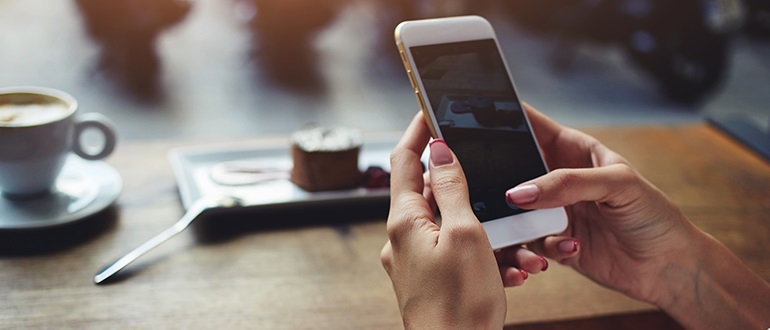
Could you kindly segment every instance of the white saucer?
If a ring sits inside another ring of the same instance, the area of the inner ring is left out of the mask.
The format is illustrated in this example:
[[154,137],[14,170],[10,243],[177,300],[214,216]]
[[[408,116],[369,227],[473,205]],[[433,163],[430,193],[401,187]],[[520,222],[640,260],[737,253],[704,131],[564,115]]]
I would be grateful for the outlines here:
[[58,226],[78,221],[103,210],[115,202],[122,189],[122,180],[117,171],[107,164],[100,161],[87,161],[73,155],[69,157],[56,183],[56,191],[52,194],[38,198],[23,200],[11,200],[0,196],[0,231],[24,229],[40,229]]

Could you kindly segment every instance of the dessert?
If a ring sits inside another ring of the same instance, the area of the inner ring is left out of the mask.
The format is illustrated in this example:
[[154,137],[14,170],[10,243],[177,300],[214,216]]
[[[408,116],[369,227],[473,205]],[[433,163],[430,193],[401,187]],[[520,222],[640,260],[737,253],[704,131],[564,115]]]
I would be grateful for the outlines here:
[[312,192],[355,188],[361,184],[362,176],[358,166],[358,158],[362,143],[362,137],[360,131],[347,128],[331,128],[317,127],[296,132],[291,136],[291,151],[293,162],[293,167],[291,171],[291,181],[302,189]]

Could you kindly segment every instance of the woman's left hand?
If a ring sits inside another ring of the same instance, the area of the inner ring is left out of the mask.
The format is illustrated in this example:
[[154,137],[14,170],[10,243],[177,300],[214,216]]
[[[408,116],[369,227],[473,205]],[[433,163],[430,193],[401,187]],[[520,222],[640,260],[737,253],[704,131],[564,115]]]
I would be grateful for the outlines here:
[[[430,137],[428,129],[422,115],[418,114],[391,155],[391,203],[387,227],[389,239],[382,250],[381,261],[392,281],[404,322],[405,328],[499,328],[503,325],[507,309],[504,287],[521,285],[530,273],[537,273],[548,267],[545,259],[525,249],[508,249],[496,256],[481,225],[470,208],[467,183],[461,167],[455,156],[441,139],[431,142],[429,172],[423,177],[420,157]],[[436,223],[435,206],[442,212],[441,227]]]

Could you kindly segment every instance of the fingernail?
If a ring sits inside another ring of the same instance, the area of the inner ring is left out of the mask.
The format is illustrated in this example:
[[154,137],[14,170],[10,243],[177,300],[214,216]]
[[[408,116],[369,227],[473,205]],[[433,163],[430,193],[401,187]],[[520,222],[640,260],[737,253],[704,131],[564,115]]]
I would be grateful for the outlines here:
[[432,164],[436,167],[452,164],[454,160],[450,150],[443,139],[435,139],[429,143],[430,149],[430,159]]
[[526,280],[528,278],[528,274],[527,272],[523,270],[519,270],[519,271],[522,275],[523,276],[523,280]]
[[517,205],[531,203],[535,201],[539,198],[540,194],[540,190],[536,185],[532,184],[526,184],[515,187],[511,189],[506,192],[506,197],[510,203]]
[[579,248],[579,244],[577,240],[564,240],[566,241],[559,242],[557,246],[557,248],[560,252],[565,253],[571,254],[577,252]]
[[544,257],[540,256],[541,261],[543,265],[541,271],[546,271],[548,269],[549,265],[548,261]]

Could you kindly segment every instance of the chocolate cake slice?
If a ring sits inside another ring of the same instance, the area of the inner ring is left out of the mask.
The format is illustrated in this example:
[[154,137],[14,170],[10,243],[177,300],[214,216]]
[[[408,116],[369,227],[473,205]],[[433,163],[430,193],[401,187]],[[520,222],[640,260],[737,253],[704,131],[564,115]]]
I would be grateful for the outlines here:
[[362,143],[362,137],[360,131],[347,128],[328,128],[318,127],[295,132],[291,138],[291,150],[293,162],[293,167],[291,173],[291,179],[294,184],[307,191],[314,192],[330,190],[349,189],[359,186],[361,182],[361,173],[358,166],[358,158]]

